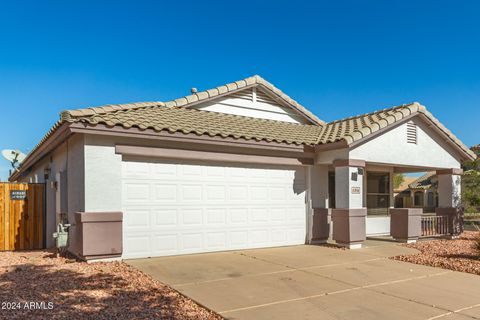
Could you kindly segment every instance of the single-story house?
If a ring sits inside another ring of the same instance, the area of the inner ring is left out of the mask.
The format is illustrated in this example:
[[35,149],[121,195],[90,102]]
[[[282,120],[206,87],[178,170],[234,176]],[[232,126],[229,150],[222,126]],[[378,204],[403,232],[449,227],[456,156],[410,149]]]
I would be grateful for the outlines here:
[[[396,202],[397,200],[397,196],[401,194],[401,193],[405,191],[409,188],[409,184],[417,180],[417,177],[409,176],[403,176],[403,179],[401,183],[396,187],[394,185],[394,195]],[[397,201],[395,204],[395,207],[401,207],[400,202],[397,206]]]
[[395,196],[396,207],[403,208],[423,208],[425,212],[435,212],[435,208],[438,207],[438,180],[435,171],[431,172],[428,172],[410,182],[407,187]]
[[[61,112],[59,120],[27,157],[17,172],[10,177],[11,181],[46,182],[47,216],[47,234],[53,233],[61,213],[67,214],[69,223],[69,251],[87,259],[114,257],[135,258],[304,244],[325,241],[325,222],[332,220],[334,238],[339,244],[352,248],[360,247],[366,235],[388,234],[390,226],[389,210],[394,206],[392,178],[394,173],[436,171],[439,178],[439,206],[447,210],[455,210],[459,203],[459,183],[462,161],[476,158],[474,154],[423,106],[416,102],[329,122],[324,121],[258,75],[238,81],[200,92],[193,88],[191,94],[168,102],[148,102],[102,106]],[[55,244],[48,236],[48,247]]]

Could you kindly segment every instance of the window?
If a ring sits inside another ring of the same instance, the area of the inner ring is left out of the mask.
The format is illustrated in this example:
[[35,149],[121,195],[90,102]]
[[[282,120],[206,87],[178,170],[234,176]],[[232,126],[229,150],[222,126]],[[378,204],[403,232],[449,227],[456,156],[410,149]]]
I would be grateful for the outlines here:
[[424,195],[422,191],[416,191],[414,194],[414,205],[419,207],[423,207],[424,201]]
[[434,196],[433,192],[428,192],[428,196],[427,201],[428,207],[433,207],[434,205]]
[[388,209],[390,206],[390,173],[367,172],[367,211],[369,215],[384,215],[388,214]]
[[407,122],[407,143],[416,144],[417,144],[417,128],[416,124],[412,121],[408,121],[410,122]]

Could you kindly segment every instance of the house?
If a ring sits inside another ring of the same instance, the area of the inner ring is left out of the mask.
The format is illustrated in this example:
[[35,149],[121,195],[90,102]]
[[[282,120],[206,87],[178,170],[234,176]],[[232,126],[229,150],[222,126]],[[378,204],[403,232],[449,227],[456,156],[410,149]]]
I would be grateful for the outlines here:
[[[45,182],[47,203],[47,234],[53,233],[62,212],[69,216],[69,251],[86,259],[94,259],[114,257],[137,258],[239,249],[294,245],[325,241],[328,220],[333,224],[333,238],[341,245],[351,248],[358,248],[367,235],[388,234],[390,229],[389,211],[394,207],[392,177],[396,173],[434,171],[439,175],[439,205],[446,212],[455,211],[459,200],[460,163],[476,156],[423,106],[415,102],[327,123],[261,77],[254,76],[209,90],[197,92],[175,100],[114,105],[64,111],[57,122],[23,162],[19,170],[10,177],[10,181]],[[48,239],[48,246],[53,246],[53,239]]]
[[438,205],[438,194],[437,190],[438,186],[438,180],[435,172],[428,172],[423,175],[415,179],[408,184],[407,188],[403,190],[395,196],[396,207],[403,208],[423,208],[425,212],[433,213]]
[[[408,176],[403,176],[403,179],[401,183],[396,188],[394,185],[394,196],[396,200],[397,198],[397,196],[401,193],[408,189],[410,183],[414,182],[417,178],[416,177]],[[401,207],[401,205],[398,205],[398,207]],[[395,206],[397,207],[397,203]]]

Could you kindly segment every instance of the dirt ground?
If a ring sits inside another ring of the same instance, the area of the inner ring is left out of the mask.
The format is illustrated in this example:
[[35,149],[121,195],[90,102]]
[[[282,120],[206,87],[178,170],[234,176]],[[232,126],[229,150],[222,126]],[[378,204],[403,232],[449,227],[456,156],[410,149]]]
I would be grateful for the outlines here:
[[1,319],[35,319],[39,318],[58,319],[166,319],[222,319],[219,316],[209,311],[165,285],[152,279],[146,275],[122,262],[98,263],[90,264],[60,257],[49,251],[29,251],[27,252],[0,252],[0,287]]
[[403,255],[394,257],[394,259],[424,265],[437,267],[464,272],[480,275],[480,252],[475,247],[475,240],[479,232],[466,231],[458,239],[450,240],[428,240],[406,245],[406,246],[417,249],[422,253],[411,255]]

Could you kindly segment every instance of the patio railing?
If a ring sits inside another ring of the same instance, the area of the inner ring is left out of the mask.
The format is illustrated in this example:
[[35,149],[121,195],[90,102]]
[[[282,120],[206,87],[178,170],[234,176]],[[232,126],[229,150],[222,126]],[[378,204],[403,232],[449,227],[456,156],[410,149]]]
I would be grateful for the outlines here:
[[425,237],[444,236],[449,234],[448,216],[439,215],[435,216],[421,216],[421,237]]

